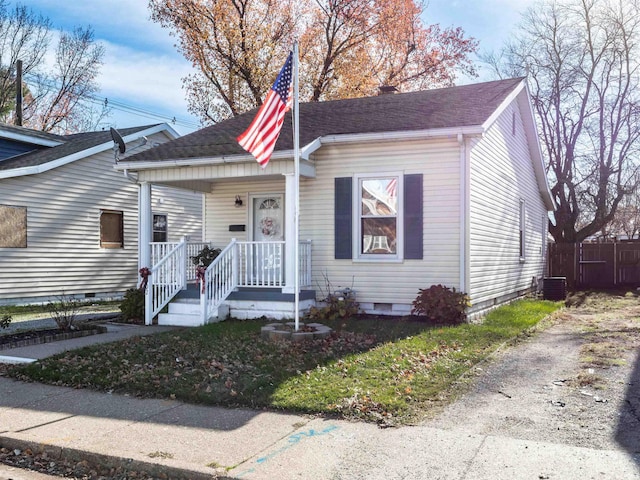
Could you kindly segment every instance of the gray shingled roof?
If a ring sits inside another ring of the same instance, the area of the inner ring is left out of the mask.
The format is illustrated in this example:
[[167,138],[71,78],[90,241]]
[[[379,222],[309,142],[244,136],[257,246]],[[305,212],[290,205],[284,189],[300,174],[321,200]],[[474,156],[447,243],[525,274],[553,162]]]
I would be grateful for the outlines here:
[[[307,145],[317,138],[328,135],[408,131],[483,125],[505,99],[523,79],[515,78],[476,84],[407,93],[401,93],[351,99],[300,104],[300,146]],[[128,157],[125,162],[173,160],[216,157],[231,155],[246,154],[236,141],[236,137],[246,129],[254,117],[256,109],[246,113]],[[275,151],[293,150],[292,135],[282,134],[276,143]],[[285,118],[283,132],[291,132],[291,112]]]
[[[0,170],[8,170],[18,168],[30,167],[45,164],[91,148],[104,143],[112,141],[111,135],[109,130],[89,132],[61,136],[55,135],[55,139],[64,142],[60,145],[53,147],[46,147],[35,151],[22,154],[0,161]],[[38,136],[43,134],[43,132],[17,127],[13,127],[1,124],[0,129],[6,130],[10,129],[21,128],[19,133],[33,136]],[[143,126],[120,129],[118,130],[123,137],[152,127],[156,125]]]

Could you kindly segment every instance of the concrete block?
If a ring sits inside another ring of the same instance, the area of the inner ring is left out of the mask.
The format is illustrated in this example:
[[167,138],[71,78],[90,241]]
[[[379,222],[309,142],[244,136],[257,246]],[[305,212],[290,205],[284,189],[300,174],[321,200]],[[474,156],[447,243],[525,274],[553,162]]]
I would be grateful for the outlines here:
[[296,342],[298,342],[306,340],[312,340],[315,336],[314,332],[292,332],[291,335],[291,341]]

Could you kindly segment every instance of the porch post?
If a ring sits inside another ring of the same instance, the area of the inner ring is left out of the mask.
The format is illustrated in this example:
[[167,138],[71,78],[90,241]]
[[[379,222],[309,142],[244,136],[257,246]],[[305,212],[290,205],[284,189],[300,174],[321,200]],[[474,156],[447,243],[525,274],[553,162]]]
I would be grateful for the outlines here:
[[284,174],[285,178],[285,249],[284,253],[285,259],[284,263],[285,269],[283,293],[295,293],[295,284],[294,280],[295,272],[295,223],[294,219],[295,199],[295,175],[291,174]]
[[139,200],[139,268],[146,267],[151,269],[151,248],[150,244],[151,240],[152,224],[151,189],[151,185],[147,182],[140,183]]

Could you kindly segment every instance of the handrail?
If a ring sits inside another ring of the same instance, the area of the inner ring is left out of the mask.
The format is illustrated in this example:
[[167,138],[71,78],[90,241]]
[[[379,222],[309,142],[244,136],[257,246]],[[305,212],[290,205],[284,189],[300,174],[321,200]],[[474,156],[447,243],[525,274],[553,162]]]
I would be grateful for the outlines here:
[[[211,247],[211,242],[194,242],[190,241],[186,243],[186,256],[185,260],[186,264],[186,281],[195,281],[197,277],[196,271],[196,267],[191,260],[191,257],[195,256],[206,246]],[[151,264],[154,265],[167,255],[174,247],[180,244],[180,242],[150,242],[151,252]]]
[[182,241],[174,247],[155,265],[151,269],[151,274],[148,278],[147,288],[145,298],[145,324],[150,325],[153,319],[171,300],[178,292],[186,287],[186,275],[185,271],[186,267],[185,257],[186,249],[186,242]]
[[201,295],[201,309],[203,323],[208,323],[214,312],[237,286],[237,263],[236,240],[232,239],[228,246],[219,254],[206,270],[204,276],[204,291]]

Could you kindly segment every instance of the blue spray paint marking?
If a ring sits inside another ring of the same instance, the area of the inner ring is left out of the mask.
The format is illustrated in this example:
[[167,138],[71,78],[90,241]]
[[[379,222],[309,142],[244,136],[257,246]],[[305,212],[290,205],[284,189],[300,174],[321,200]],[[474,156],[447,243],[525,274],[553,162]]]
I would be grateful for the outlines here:
[[[258,466],[281,454],[306,438],[310,438],[319,436],[323,436],[339,428],[337,425],[330,425],[329,426],[319,431],[312,429],[306,431],[293,434],[287,438],[287,444],[280,448],[262,457],[258,458],[255,462]],[[255,472],[256,468],[254,467],[237,474],[237,477],[241,477],[247,474]]]

